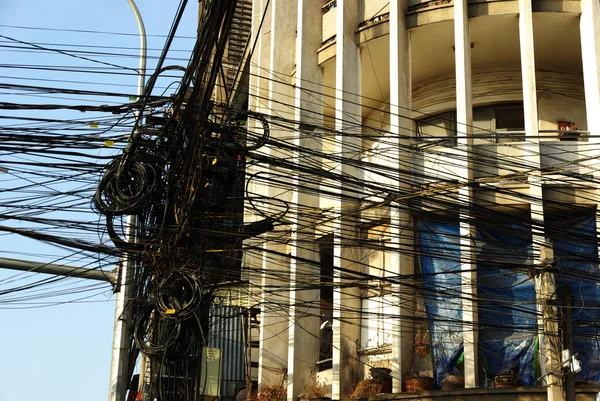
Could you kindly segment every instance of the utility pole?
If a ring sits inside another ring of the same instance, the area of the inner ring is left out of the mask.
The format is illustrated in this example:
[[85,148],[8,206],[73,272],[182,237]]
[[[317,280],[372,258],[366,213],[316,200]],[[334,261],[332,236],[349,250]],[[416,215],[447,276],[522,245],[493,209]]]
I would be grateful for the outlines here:
[[[128,252],[120,263],[119,281],[115,289],[116,295],[115,317],[109,391],[109,401],[124,401],[129,382],[124,382],[128,377],[129,357],[129,342],[132,335],[131,330],[131,310],[128,306],[133,294],[133,281],[134,261],[132,256]],[[146,55],[147,45],[145,27],[140,13],[134,0],[127,0],[136,20],[140,38],[140,51],[138,73],[138,86],[137,91],[138,99],[143,95],[145,83]],[[136,219],[135,215],[128,215],[127,220],[126,240],[130,242],[135,241],[135,233]],[[135,112],[137,117],[142,110]]]
[[[574,354],[573,335],[573,322],[572,317],[573,299],[571,285],[567,283],[561,288],[560,298],[560,302],[562,313],[562,331],[563,349],[569,351],[569,355],[571,358]],[[565,389],[566,401],[576,401],[575,384],[575,373],[569,368],[565,376]],[[563,359],[563,366],[565,361]]]
[[542,315],[542,332],[540,336],[540,347],[542,359],[542,377],[543,383],[547,388],[548,401],[564,401],[563,388],[561,370],[561,344],[559,330],[559,321],[555,278],[552,269],[554,262],[553,249],[551,243],[547,243],[540,245],[540,274],[536,281],[538,300]]

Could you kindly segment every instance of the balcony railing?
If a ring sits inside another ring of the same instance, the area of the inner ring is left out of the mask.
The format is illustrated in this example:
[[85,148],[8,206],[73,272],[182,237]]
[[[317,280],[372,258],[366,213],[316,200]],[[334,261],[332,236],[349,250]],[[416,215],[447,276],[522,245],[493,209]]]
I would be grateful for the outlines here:
[[[389,0],[364,0],[363,14],[358,27],[362,27],[385,19],[389,17]],[[322,27],[322,40],[323,44],[332,40],[336,34],[336,30],[337,0],[332,0],[325,3],[322,7],[323,16]]]
[[[590,132],[575,130],[540,130],[539,143],[527,140],[524,131],[513,131],[501,133],[492,133],[476,136],[472,152],[475,178],[495,178],[502,182],[502,176],[509,181],[521,181],[527,177],[518,175],[536,168],[527,161],[531,157],[539,157],[540,163],[539,167],[547,179],[553,181],[565,179],[570,180],[589,176],[597,171],[597,161],[600,157],[600,149],[587,142]],[[417,165],[430,176],[435,176],[437,180],[447,181],[455,177],[455,171],[447,166],[456,165],[455,158],[462,152],[452,138],[428,138],[415,144],[415,148],[422,152]]]
[[332,9],[337,7],[337,0],[332,0],[327,2],[322,6],[323,15],[324,14],[326,13]]
[[389,5],[390,4],[389,0],[365,0],[363,8],[364,12],[362,20],[362,25],[366,22],[377,20],[377,18],[389,13],[390,10]]
[[[540,142],[555,141],[557,140],[563,142],[587,142],[590,134],[589,131],[575,130],[539,130]],[[505,143],[526,141],[526,132],[517,130],[506,130],[494,132],[474,134],[474,138],[491,143]]]
[[[547,178],[563,176],[564,177],[581,177],[592,174],[595,170],[596,160],[600,155],[600,151],[594,146],[589,146],[587,139],[589,132],[585,131],[576,131],[572,132],[555,130],[540,130],[540,143],[528,141],[522,142],[503,142],[495,143],[491,141],[475,145],[473,152],[477,168],[475,172],[475,178],[485,178],[507,176],[535,168],[524,161],[529,156],[539,156],[541,169]],[[524,136],[525,132],[516,132],[516,134]],[[569,139],[564,139],[566,134]]]

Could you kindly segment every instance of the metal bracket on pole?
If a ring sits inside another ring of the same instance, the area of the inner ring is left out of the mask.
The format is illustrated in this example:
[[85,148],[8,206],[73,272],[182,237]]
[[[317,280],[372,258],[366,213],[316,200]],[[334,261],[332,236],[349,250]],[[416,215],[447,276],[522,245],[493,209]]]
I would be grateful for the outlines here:
[[109,271],[69,266],[47,263],[5,258],[0,258],[0,268],[35,273],[40,273],[96,280],[109,282],[115,287],[117,280],[117,274],[113,271]]

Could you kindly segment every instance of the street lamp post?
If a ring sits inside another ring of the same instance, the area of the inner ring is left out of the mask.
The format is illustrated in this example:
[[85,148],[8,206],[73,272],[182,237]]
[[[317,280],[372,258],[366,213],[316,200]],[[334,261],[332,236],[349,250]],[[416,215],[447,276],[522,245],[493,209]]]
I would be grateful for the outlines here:
[[146,34],[145,29],[141,15],[134,1],[135,0],[127,0],[133,12],[137,22],[140,39],[140,51],[138,73],[138,88],[137,95],[140,96],[144,93],[145,80],[146,60],[147,43],[146,42]]
[[[129,357],[129,349],[131,310],[126,305],[132,300],[133,290],[133,268],[131,256],[127,255],[121,261],[119,279],[116,287],[117,293],[115,311],[115,319],[110,378],[109,401],[124,401],[128,385],[125,381],[128,376]],[[144,94],[147,44],[145,29],[142,18],[134,0],[127,0],[137,22],[140,40],[140,51],[138,73],[138,85],[137,92],[138,98]],[[127,228],[126,237],[129,242],[134,236],[134,229],[136,222],[136,217],[131,215],[127,219]],[[139,109],[138,114],[143,111]]]

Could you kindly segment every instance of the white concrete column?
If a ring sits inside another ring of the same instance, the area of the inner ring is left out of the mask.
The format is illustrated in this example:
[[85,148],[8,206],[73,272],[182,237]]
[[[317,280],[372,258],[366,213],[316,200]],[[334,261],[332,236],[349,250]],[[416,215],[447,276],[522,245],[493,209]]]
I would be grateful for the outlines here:
[[458,202],[461,207],[459,213],[462,296],[464,363],[465,388],[475,388],[479,386],[478,350],[477,313],[477,277],[474,251],[476,230],[473,224],[469,206],[473,204],[473,190],[469,184],[474,177],[472,125],[472,97],[470,35],[467,0],[454,0],[455,67],[456,77],[457,149],[463,156],[463,164],[459,170],[459,181],[464,184],[459,188]]
[[467,0],[456,0],[454,3],[454,29],[455,51],[456,94],[457,130],[457,142],[462,151],[463,145],[465,150],[470,151],[466,147],[472,143],[472,92],[470,32]]
[[[338,400],[347,398],[360,378],[360,367],[358,361],[358,345],[360,341],[360,291],[358,287],[345,286],[351,281],[348,274],[340,272],[339,268],[360,271],[360,250],[357,244],[357,203],[345,199],[341,200],[343,195],[356,196],[356,188],[341,179],[339,183],[338,192],[341,196],[335,202],[335,212],[337,216],[334,226],[334,286],[333,347],[332,398]],[[362,121],[361,115],[360,80],[361,74],[359,49],[355,43],[355,32],[358,26],[361,13],[359,0],[337,0],[336,21],[336,97],[335,101],[336,155],[359,160],[361,141],[358,135]],[[349,177],[358,177],[359,173],[357,168],[342,162],[336,166],[336,173]]]
[[540,247],[544,242],[544,235],[539,230],[543,230],[543,212],[541,178],[538,172],[541,165],[539,141],[538,137],[539,133],[536,84],[535,59],[533,32],[533,20],[530,0],[519,0],[519,7],[520,11],[519,22],[520,54],[521,61],[524,121],[527,143],[524,147],[525,161],[532,172],[529,176],[529,191],[534,200],[530,203],[532,225],[538,230],[534,232],[533,240],[534,244],[534,260],[539,261]]
[[[270,8],[265,9],[268,0],[254,0],[253,6],[251,42],[257,44],[251,59],[250,68],[248,106],[249,110],[257,112],[266,112],[266,104],[260,101],[261,97],[266,96],[268,91],[268,81],[262,72],[268,68],[270,61],[270,29],[263,28],[270,25]],[[262,305],[264,296],[261,292],[263,278],[261,272],[265,257],[264,252],[257,250],[249,250],[244,252],[242,278],[249,281],[248,305]],[[248,196],[267,195],[266,189],[254,180],[250,180]],[[251,212],[252,206],[246,198],[244,222],[248,223],[262,219],[260,215]],[[262,126],[254,119],[248,119],[248,128],[249,132],[260,132]],[[262,241],[258,242],[254,239],[244,240],[244,247],[250,248],[262,246]],[[247,174],[251,175],[265,170],[262,166],[252,165],[247,168]],[[253,374],[251,378],[257,378],[260,374]],[[262,27],[260,22],[264,20]]]
[[[251,43],[257,43],[255,51],[252,55],[250,66],[248,106],[249,110],[254,111],[264,111],[264,105],[259,101],[261,94],[261,89],[265,92],[264,86],[268,87],[268,81],[264,78],[260,78],[261,70],[264,66],[269,64],[270,35],[264,35],[264,31],[259,27],[265,13],[264,4],[267,0],[253,0]],[[263,261],[263,253],[256,251],[244,252],[243,266],[248,268],[242,272],[243,278],[249,281],[251,291],[248,295],[250,305],[259,304],[261,295],[257,289],[261,288],[262,278],[258,273],[262,267]],[[248,130],[251,132],[256,132],[261,129],[255,119],[248,119]],[[249,182],[249,194],[255,194],[261,191],[261,187],[256,185],[255,181]],[[256,215],[246,213],[244,218],[245,224],[257,220]],[[255,165],[248,167],[247,172],[250,175],[256,173],[261,170]],[[244,241],[245,246],[251,246],[255,241],[252,239]],[[253,209],[246,199],[245,210],[248,211]],[[267,195],[266,191],[262,194]]]
[[[248,106],[250,111],[265,113],[267,112],[267,103],[264,99],[268,97],[269,83],[266,72],[270,66],[270,52],[271,42],[270,23],[271,7],[265,8],[269,3],[269,0],[254,0],[253,5],[251,43],[256,43],[256,47],[251,59],[250,68]],[[250,194],[256,194],[267,195],[266,189],[260,185],[256,185],[256,181],[251,181],[249,187]],[[262,128],[260,124],[254,119],[248,119],[248,130],[251,132],[261,132]],[[265,169],[254,165],[248,167],[248,174],[253,174]],[[246,216],[244,221],[249,222],[253,220],[253,216]],[[245,210],[250,210],[253,208],[247,202]],[[251,267],[257,267],[249,264],[245,260],[245,265]],[[256,269],[261,269],[259,265]],[[245,253],[245,258],[248,253]]]
[[[409,146],[412,135],[411,105],[412,107],[410,44],[410,39],[406,24],[407,0],[390,0],[390,37],[390,137],[386,142],[393,147],[388,153],[390,158],[395,158],[399,163],[407,161],[402,159],[406,153],[401,150],[401,146]],[[412,365],[413,348],[414,342],[413,328],[414,306],[404,300],[393,307],[393,316],[400,317],[394,319],[393,328],[392,348],[393,362],[392,366],[393,392],[397,393],[402,391],[403,374],[409,373]],[[391,204],[390,227],[392,244],[397,250],[391,254],[391,275],[410,275],[414,273],[414,260],[412,251],[414,248],[412,215],[399,204]],[[393,294],[402,294],[402,300],[408,299],[411,292],[408,287],[403,287],[398,284],[393,284],[392,289]],[[398,191],[411,191],[410,177],[398,177]]]
[[258,80],[260,61],[260,48],[262,43],[261,38],[262,32],[259,31],[263,13],[263,6],[261,0],[254,0],[252,3],[252,24],[251,37],[250,41],[252,44],[256,43],[256,50],[251,56],[249,71],[250,71],[249,82],[249,87],[248,108],[255,111],[258,104],[258,92],[259,78]]
[[[581,0],[581,7],[580,31],[583,69],[587,124],[590,135],[589,141],[595,143],[600,143],[600,2],[597,0]],[[587,154],[600,158],[600,150],[592,150]],[[593,173],[595,178],[600,177],[600,173],[595,169]],[[596,219],[597,227],[600,227],[600,215]],[[597,252],[600,256],[600,245]],[[592,147],[597,149],[597,146]]]
[[[293,212],[291,277],[289,342],[288,361],[288,401],[296,401],[298,395],[306,390],[307,385],[311,384],[311,374],[315,373],[315,363],[319,357],[320,343],[319,339],[320,319],[320,290],[316,288],[301,290],[296,289],[305,285],[309,277],[318,278],[320,274],[320,258],[318,244],[315,240],[315,230],[316,220],[306,216],[302,211],[308,208],[319,209],[319,198],[308,191],[306,186],[315,186],[318,192],[319,180],[314,177],[296,172],[293,177],[294,191],[292,205]],[[299,0],[296,48],[296,62],[295,117],[301,128],[296,131],[294,141],[297,149],[313,149],[321,151],[321,143],[315,139],[313,127],[321,127],[323,123],[323,111],[322,100],[319,94],[322,88],[322,72],[318,64],[317,51],[321,44],[322,4],[321,0]],[[295,151],[295,163],[317,167],[320,163],[320,159]]]
[[271,40],[272,36],[270,27],[271,23],[272,6],[269,0],[257,0],[253,5],[253,37],[258,40],[254,55],[253,56],[250,70],[251,74],[250,83],[250,93],[254,95],[249,99],[249,105],[252,111],[263,112],[267,109],[267,100],[269,93],[268,69],[270,68],[271,44]]
[[[289,236],[269,233],[262,269],[263,273],[262,287],[264,292],[260,334],[259,369],[259,386],[285,383],[288,368],[289,316],[286,306],[289,302],[289,289],[290,257]],[[269,64],[268,70],[262,70],[259,74],[268,76],[267,115],[292,119],[294,115],[294,93],[291,80],[295,62],[296,22],[297,0],[270,0],[270,25],[263,24],[264,35],[270,33]],[[292,198],[292,191],[268,185],[268,176],[282,173],[275,168],[275,171],[267,170],[267,174],[261,178],[260,183],[267,188],[268,197],[290,202]],[[278,139],[289,135],[289,131],[271,124],[271,138]],[[265,146],[259,150],[276,158],[282,156],[277,148]],[[266,212],[276,216],[284,208],[276,203]],[[265,103],[264,98],[258,101]]]
[[585,97],[587,120],[587,125],[592,137],[589,141],[596,142],[600,142],[600,138],[593,138],[600,135],[600,2],[597,0],[581,0],[581,18],[580,22],[581,44],[583,67]]
[[[534,262],[537,268],[542,267],[543,252],[541,252],[545,242],[542,194],[542,178],[539,172],[541,165],[540,155],[536,81],[532,7],[531,0],[519,0],[519,32],[525,127],[526,134],[525,159],[531,171],[529,178],[528,176],[531,214],[532,234],[534,253]],[[537,298],[537,309],[543,316],[538,322],[539,328],[541,371],[543,377],[543,384],[547,386],[547,395],[549,401],[563,400],[562,382],[559,375],[550,373],[554,371],[559,373],[560,355],[560,350],[554,349],[553,344],[558,337],[558,332],[547,332],[549,325],[546,312],[546,304],[548,290],[553,288],[552,278],[544,274],[543,278],[537,277],[535,281]]]
[[535,65],[534,39],[533,34],[533,21],[531,0],[519,0],[519,33],[521,66],[525,127],[527,141],[531,141],[540,142],[536,139],[538,134],[538,120],[536,82]]

